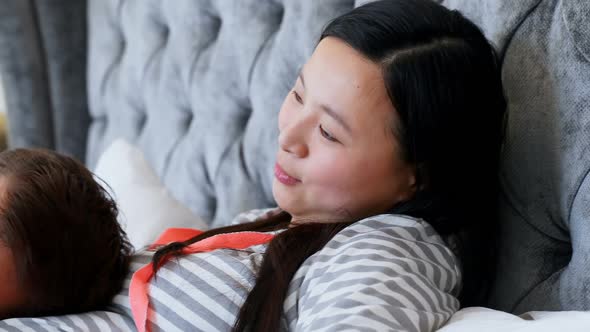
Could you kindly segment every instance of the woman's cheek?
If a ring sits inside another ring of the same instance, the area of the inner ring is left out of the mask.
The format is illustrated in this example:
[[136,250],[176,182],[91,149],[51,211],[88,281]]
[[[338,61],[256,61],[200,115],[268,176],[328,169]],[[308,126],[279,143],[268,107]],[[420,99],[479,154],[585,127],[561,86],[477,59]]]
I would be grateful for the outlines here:
[[315,183],[323,187],[328,191],[339,190],[337,189],[345,188],[349,172],[347,160],[342,155],[333,153],[333,151],[325,151],[328,149],[323,149],[323,151],[317,151],[317,158],[310,164],[313,168],[313,177]]

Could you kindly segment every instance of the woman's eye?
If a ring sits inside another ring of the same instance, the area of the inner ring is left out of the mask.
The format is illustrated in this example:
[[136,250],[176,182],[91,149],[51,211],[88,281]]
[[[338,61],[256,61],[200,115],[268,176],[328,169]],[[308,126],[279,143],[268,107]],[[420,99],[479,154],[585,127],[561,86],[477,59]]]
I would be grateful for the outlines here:
[[337,142],[337,139],[335,138],[329,133],[324,130],[320,124],[319,128],[321,133],[323,137],[330,141],[335,142]]
[[294,96],[294,97],[298,103],[303,104],[303,101],[300,95],[294,90],[292,92]]

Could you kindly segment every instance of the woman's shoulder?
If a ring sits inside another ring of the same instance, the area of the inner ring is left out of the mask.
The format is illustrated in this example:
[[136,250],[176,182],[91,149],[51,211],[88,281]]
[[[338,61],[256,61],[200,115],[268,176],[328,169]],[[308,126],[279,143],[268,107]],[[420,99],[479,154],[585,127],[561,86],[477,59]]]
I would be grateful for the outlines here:
[[294,324],[304,330],[313,330],[321,326],[332,326],[335,330],[356,324],[367,326],[382,326],[384,322],[388,327],[415,326],[416,330],[425,322],[431,325],[426,330],[433,330],[441,325],[459,308],[458,294],[461,288],[461,276],[458,260],[433,228],[423,220],[401,215],[384,214],[365,218],[345,228],[335,236],[319,251],[306,260],[293,279],[292,288],[298,296],[286,303],[287,312],[296,307],[298,316]]
[[352,240],[356,239],[369,238],[377,236],[390,238],[393,240],[401,240],[434,245],[441,245],[446,247],[445,242],[435,229],[429,223],[422,219],[404,215],[394,214],[380,214],[363,219],[349,226],[340,232],[338,235],[348,237]]
[[[369,217],[361,220],[347,227],[341,231],[318,252],[318,261],[331,261],[344,264],[358,262],[358,257],[366,258],[371,261],[371,265],[379,264],[386,268],[396,268],[409,263],[416,272],[423,273],[433,268],[446,276],[441,280],[437,278],[437,274],[427,273],[429,279],[451,293],[456,294],[459,290],[461,283],[460,261],[450,248],[432,226],[424,220],[403,215],[383,214]],[[452,283],[447,283],[447,278],[452,279]]]

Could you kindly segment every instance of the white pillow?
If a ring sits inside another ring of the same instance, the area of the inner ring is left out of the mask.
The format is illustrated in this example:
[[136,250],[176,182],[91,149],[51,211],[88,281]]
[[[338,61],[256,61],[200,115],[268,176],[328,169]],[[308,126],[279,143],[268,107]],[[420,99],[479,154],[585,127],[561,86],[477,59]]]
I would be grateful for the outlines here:
[[464,308],[454,314],[444,327],[438,330],[440,332],[470,332],[474,331],[481,332],[511,331],[528,332],[552,332],[556,331],[579,332],[585,332],[590,331],[590,312],[574,311],[538,312],[530,312],[517,316],[504,312],[482,307],[471,307]]
[[139,149],[122,139],[117,139],[108,147],[100,157],[94,172],[96,176],[106,182],[111,188],[106,188],[117,202],[120,214],[119,221],[122,225],[135,249],[140,249],[152,243],[166,229],[171,227],[194,228],[205,231],[208,227],[205,221],[193,214],[188,208],[177,201],[163,185],[155,172],[147,162]]

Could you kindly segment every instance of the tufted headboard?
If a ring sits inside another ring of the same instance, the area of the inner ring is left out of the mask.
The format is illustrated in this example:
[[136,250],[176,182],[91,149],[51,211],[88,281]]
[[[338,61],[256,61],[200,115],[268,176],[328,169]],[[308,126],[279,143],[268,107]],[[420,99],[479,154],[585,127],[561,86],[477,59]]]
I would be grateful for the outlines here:
[[[300,67],[311,53],[323,26],[332,18],[366,1],[338,0],[36,0],[5,0],[0,8],[0,62],[8,103],[11,146],[45,146],[79,157],[93,167],[102,151],[116,138],[123,137],[139,146],[173,195],[216,227],[243,210],[273,205],[271,186],[277,131],[277,112]],[[444,5],[458,9],[479,24],[498,49],[502,58],[504,79],[509,105],[509,114],[501,177],[503,192],[500,203],[502,229],[497,279],[489,305],[509,311],[590,309],[590,177],[590,83],[590,3],[584,0],[445,0]]]

